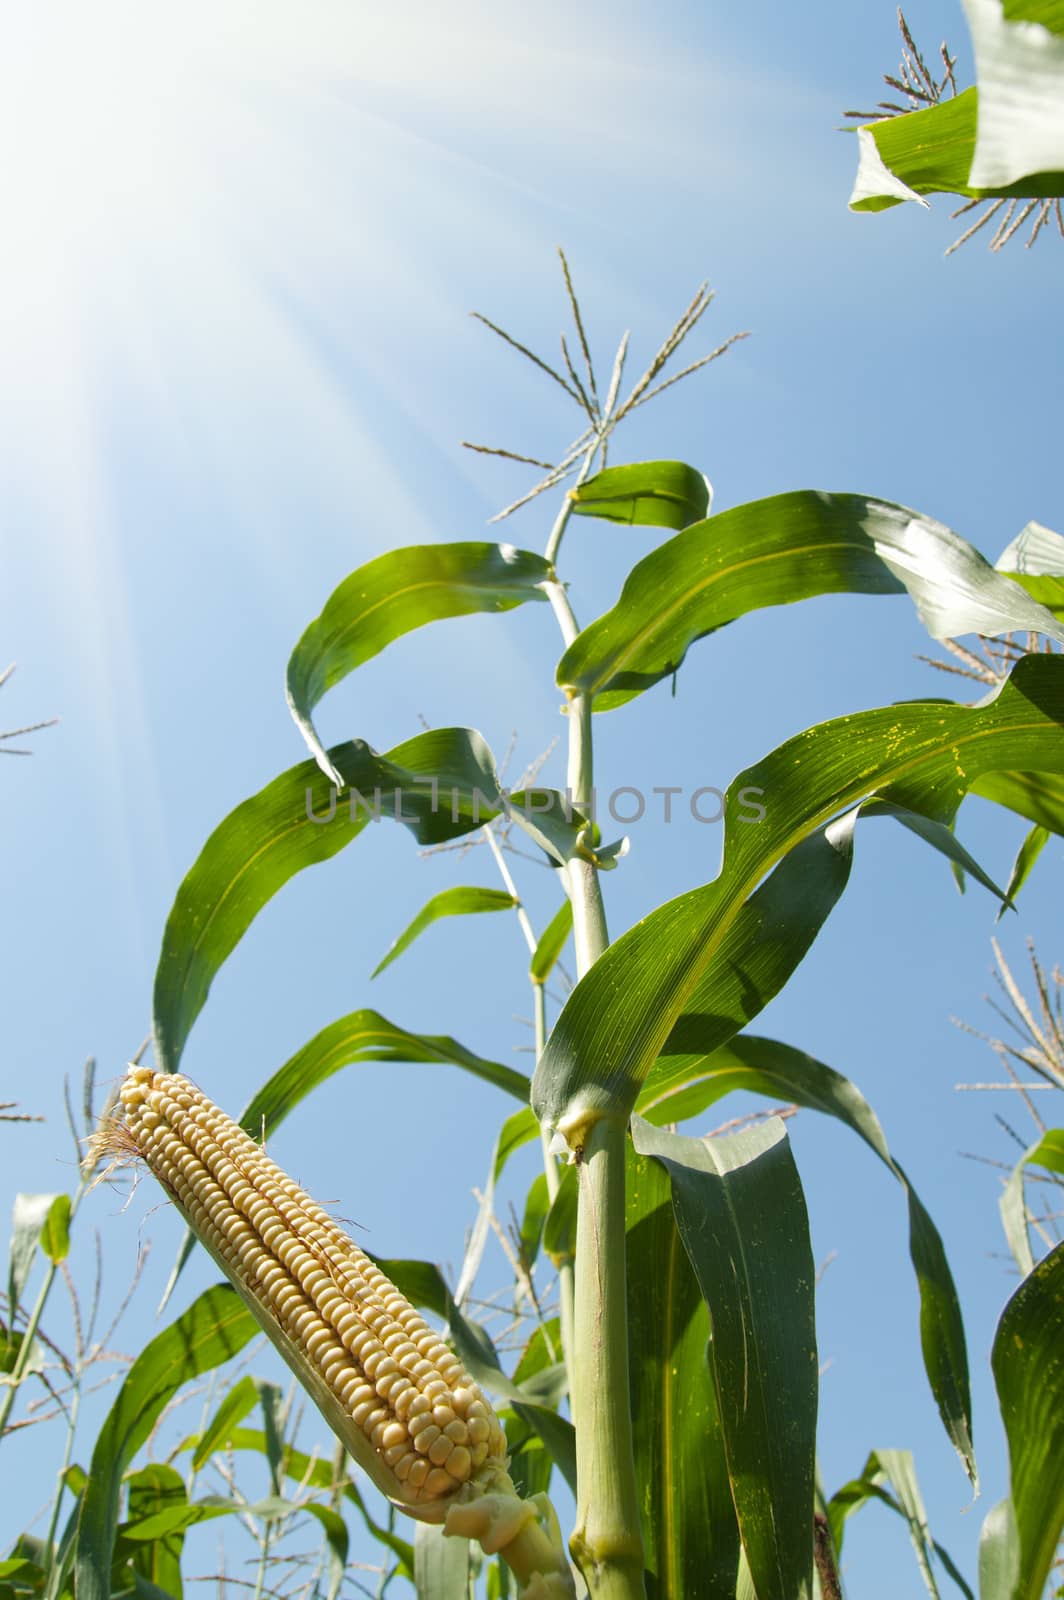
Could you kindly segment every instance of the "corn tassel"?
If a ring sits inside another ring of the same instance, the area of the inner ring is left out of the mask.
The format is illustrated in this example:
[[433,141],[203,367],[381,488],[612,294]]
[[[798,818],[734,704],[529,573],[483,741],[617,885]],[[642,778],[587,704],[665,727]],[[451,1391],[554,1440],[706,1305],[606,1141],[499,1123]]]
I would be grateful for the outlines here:
[[89,1159],[144,1160],[312,1398],[350,1455],[391,1502],[418,1520],[444,1524],[445,1532],[479,1539],[488,1554],[499,1552],[523,1584],[527,1600],[572,1595],[572,1581],[549,1505],[519,1500],[508,1475],[505,1434],[489,1402],[454,1354],[371,1260],[245,1133],[186,1078],[133,1065],[119,1094],[122,1116],[100,1128]]

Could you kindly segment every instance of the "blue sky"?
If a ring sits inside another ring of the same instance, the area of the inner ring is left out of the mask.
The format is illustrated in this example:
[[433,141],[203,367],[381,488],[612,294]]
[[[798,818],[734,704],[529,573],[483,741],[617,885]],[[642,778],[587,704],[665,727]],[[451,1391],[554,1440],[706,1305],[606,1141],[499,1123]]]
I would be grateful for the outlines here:
[[[284,663],[303,628],[346,572],[393,545],[482,536],[486,518],[527,486],[525,470],[463,453],[462,437],[551,457],[575,431],[562,396],[466,316],[476,308],[551,355],[566,311],[554,247],[567,249],[601,366],[631,327],[634,365],[649,354],[703,277],[718,290],[694,354],[745,328],[754,336],[631,423],[612,459],[681,457],[710,475],[719,509],[790,488],[878,493],[941,518],[993,558],[1030,518],[1064,529],[1059,444],[1058,240],[993,256],[977,241],[947,261],[949,203],[856,218],[846,210],[856,151],[840,112],[873,103],[898,54],[894,9],[817,1],[797,12],[684,5],[404,6],[193,4],[167,16],[112,1],[87,11],[49,1],[19,21],[0,79],[5,142],[19,154],[9,186],[0,319],[2,654],[20,666],[0,698],[0,728],[58,715],[28,761],[4,761],[5,1045],[1,1094],[48,1118],[42,1126],[0,1129],[8,1191],[72,1184],[61,1110],[61,1079],[91,1053],[109,1080],[147,1033],[153,965],[173,893],[210,829],[237,803],[303,754],[283,698]],[[954,1084],[997,1076],[993,1059],[950,1018],[984,1026],[995,905],[976,888],[960,899],[942,861],[881,821],[860,830],[852,886],[794,982],[757,1023],[856,1079],[944,1233],[967,1313],[984,1496],[973,1510],[921,1372],[901,1194],[852,1138],[804,1113],[791,1124],[821,1260],[836,1253],[819,1292],[824,1478],[834,1488],[877,1446],[912,1446],[934,1531],[971,1577],[982,1514],[1004,1490],[1004,1459],[987,1364],[994,1323],[1011,1287],[996,1212],[996,1175],[960,1154],[1010,1155],[992,1116],[1003,1097],[955,1093]],[[419,862],[405,832],[381,827],[274,900],[224,971],[188,1044],[186,1070],[232,1109],[321,1025],[363,1004],[507,1062],[528,1037],[519,930],[492,918],[436,934],[372,985],[368,973],[427,895],[455,881],[494,883],[486,851]],[[758,614],[696,647],[679,680],[596,722],[603,783],[719,785],[801,726],[891,700],[957,691],[914,659],[930,647],[905,600],[849,598]],[[510,1107],[485,1087],[423,1068],[357,1069],[333,1081],[277,1135],[275,1154],[366,1228],[370,1249],[458,1265],[496,1127]],[[357,736],[385,749],[428,723],[478,726],[498,754],[516,731],[518,766],[560,736],[553,622],[546,606],[427,630],[402,642],[331,694],[318,719],[329,740]],[[685,820],[632,828],[633,852],[606,884],[612,932],[718,868],[720,830]],[[602,612],[655,534],[587,523],[570,531],[563,564],[581,622]],[[848,1534],[847,1571],[863,1598],[918,1591],[903,1528],[868,1510]],[[83,1219],[102,1230],[111,1293],[124,1283],[155,1200],[142,1189],[129,1215],[98,1191]],[[1018,966],[1029,934],[1052,963],[1055,844],[1000,937]],[[974,801],[959,832],[995,877],[1005,876],[1023,828]],[[54,1455],[34,1431],[4,1447],[23,1458],[5,1540],[45,1498]],[[960,6],[914,2],[909,22],[933,52],[945,32],[970,76]],[[555,508],[541,499],[506,525],[505,538],[541,549]],[[177,1234],[172,1217],[152,1211],[150,1284],[162,1283]],[[517,862],[537,924],[553,909],[548,874]],[[148,1291],[124,1333],[128,1349],[151,1335]]]

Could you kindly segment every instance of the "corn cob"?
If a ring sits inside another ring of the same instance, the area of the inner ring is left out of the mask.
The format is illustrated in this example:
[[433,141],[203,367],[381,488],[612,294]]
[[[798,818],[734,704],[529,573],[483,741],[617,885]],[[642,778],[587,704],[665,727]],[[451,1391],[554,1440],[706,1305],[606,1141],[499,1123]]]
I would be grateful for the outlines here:
[[518,1501],[507,1471],[505,1434],[490,1404],[455,1355],[363,1251],[244,1132],[185,1077],[131,1065],[118,1097],[123,1114],[100,1129],[89,1155],[90,1165],[102,1158],[143,1160],[227,1276],[352,1456],[391,1501],[418,1520],[447,1523],[446,1531],[480,1539],[486,1550],[498,1550],[520,1577],[526,1595],[563,1596],[574,1592],[549,1504]]
[[309,1370],[331,1397],[329,1421],[342,1409],[344,1440],[390,1498],[411,1509],[425,1510],[450,1497],[488,1462],[505,1467],[505,1436],[489,1404],[450,1349],[382,1273],[321,1208],[267,1158],[258,1145],[184,1077],[135,1066],[120,1092],[123,1130],[283,1352],[303,1379]]

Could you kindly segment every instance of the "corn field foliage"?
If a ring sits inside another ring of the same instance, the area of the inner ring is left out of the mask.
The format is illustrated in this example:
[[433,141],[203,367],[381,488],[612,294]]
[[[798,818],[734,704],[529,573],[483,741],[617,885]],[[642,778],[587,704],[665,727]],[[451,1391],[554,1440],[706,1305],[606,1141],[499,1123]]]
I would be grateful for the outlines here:
[[[174,1074],[215,978],[260,913],[296,875],[353,847],[373,819],[394,817],[422,849],[486,840],[494,881],[444,889],[399,934],[379,964],[418,961],[421,940],[442,918],[515,917],[525,940],[537,1046],[532,1076],[366,1008],[331,1018],[233,1116],[253,1141],[270,1135],[330,1076],[361,1062],[424,1062],[461,1077],[461,1095],[501,1093],[508,1103],[460,1284],[416,1258],[378,1263],[407,1301],[433,1323],[499,1414],[515,1493],[556,1535],[548,1496],[576,1507],[558,1572],[527,1574],[442,1522],[404,1517],[374,1494],[325,1424],[312,1454],[296,1446],[303,1402],[248,1369],[262,1314],[236,1268],[213,1249],[228,1277],[173,1317],[125,1370],[95,1441],[77,1432],[77,1403],[111,1348],[93,1297],[78,1303],[76,1348],[62,1357],[67,1441],[45,1534],[21,1537],[0,1565],[0,1597],[182,1597],[185,1534],[213,1519],[239,1519],[260,1552],[255,1594],[582,1595],[601,1600],[835,1600],[847,1519],[871,1503],[903,1519],[928,1593],[975,1592],[929,1529],[911,1454],[874,1448],[852,1482],[825,1486],[817,1475],[816,1273],[800,1176],[780,1113],[705,1137],[699,1119],[735,1090],[837,1119],[896,1181],[916,1290],[928,1396],[969,1480],[978,1483],[963,1315],[939,1230],[866,1099],[834,1066],[756,1030],[759,1012],[791,979],[848,885],[869,824],[902,826],[1010,907],[1050,836],[1064,833],[1064,538],[1032,522],[992,564],[956,532],[913,508],[856,494],[792,490],[714,514],[702,463],[616,460],[614,436],[630,413],[728,350],[690,353],[712,296],[700,289],[645,372],[631,381],[624,339],[609,370],[596,367],[565,257],[561,259],[573,326],[557,369],[484,317],[487,327],[552,374],[580,422],[556,464],[493,448],[540,473],[502,514],[533,500],[545,510],[540,550],[477,539],[390,550],[346,577],[296,642],[286,672],[296,760],[219,822],[180,885],[161,939],[151,1048],[158,1073]],[[800,730],[735,776],[724,793],[722,868],[610,940],[605,909],[627,842],[602,831],[592,812],[596,721],[702,667],[699,642],[760,610],[830,593],[877,594],[914,609],[957,673],[979,681],[977,703],[938,699],[876,707]],[[1064,165],[1064,10],[1057,0],[966,0],[981,82],[963,93],[932,77],[912,45],[907,103],[862,127],[855,205],[873,210],[933,191],[1058,206]],[[1001,1217],[1022,1280],[1001,1313],[991,1361],[1009,1453],[1011,1493],[984,1520],[977,1575],[979,1600],[1039,1600],[1051,1584],[1064,1512],[1064,1246],[1031,1192],[1064,1178],[1064,1131],[1041,1122],[1005,1187]],[[314,720],[323,698],[401,636],[482,613],[498,619],[525,605],[540,612],[544,658],[566,710],[568,787],[503,786],[499,755],[467,727],[427,729],[380,753],[358,738],[326,749]],[[0,1343],[0,1423],[13,1431],[48,1350],[49,1295],[65,1279],[91,1170],[74,1192],[17,1197]],[[519,1343],[496,1341],[468,1295],[493,1218],[492,1188],[523,1146],[538,1145],[543,1162],[509,1240]],[[588,621],[566,579],[566,547],[615,523],[660,530],[606,614]],[[1064,1087],[1059,992],[1036,964],[1038,1000],[1030,1006],[1007,968],[1007,991],[1026,1032],[1022,1046],[1002,1046],[1004,1064]],[[974,793],[1020,815],[1030,827],[1009,881],[1001,887],[964,846],[964,801]],[[166,1462],[145,1458],[144,1445],[190,1384],[207,1399]],[[534,928],[520,894],[527,852],[553,868],[557,911]],[[90,1066],[70,1131],[81,1142],[101,1113]],[[253,1457],[266,1473],[265,1493],[244,1493],[241,1463]],[[174,1265],[168,1298],[202,1229],[196,1223]],[[205,1092],[226,1105],[224,1062]]]

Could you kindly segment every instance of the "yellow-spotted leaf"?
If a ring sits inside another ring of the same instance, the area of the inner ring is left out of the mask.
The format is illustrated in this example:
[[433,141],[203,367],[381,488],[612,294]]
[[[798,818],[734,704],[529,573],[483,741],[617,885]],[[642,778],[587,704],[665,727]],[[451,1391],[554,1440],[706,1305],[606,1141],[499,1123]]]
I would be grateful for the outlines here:
[[645,557],[631,572],[613,609],[581,632],[562,655],[556,679],[565,690],[593,695],[597,711],[616,707],[678,671],[692,643],[749,612],[830,593],[909,594],[929,632],[938,639],[972,632],[990,635],[1021,628],[1064,641],[1064,625],[1019,586],[993,568],[971,545],[940,523],[900,505],[855,495],[800,490],[745,504],[696,523]]

